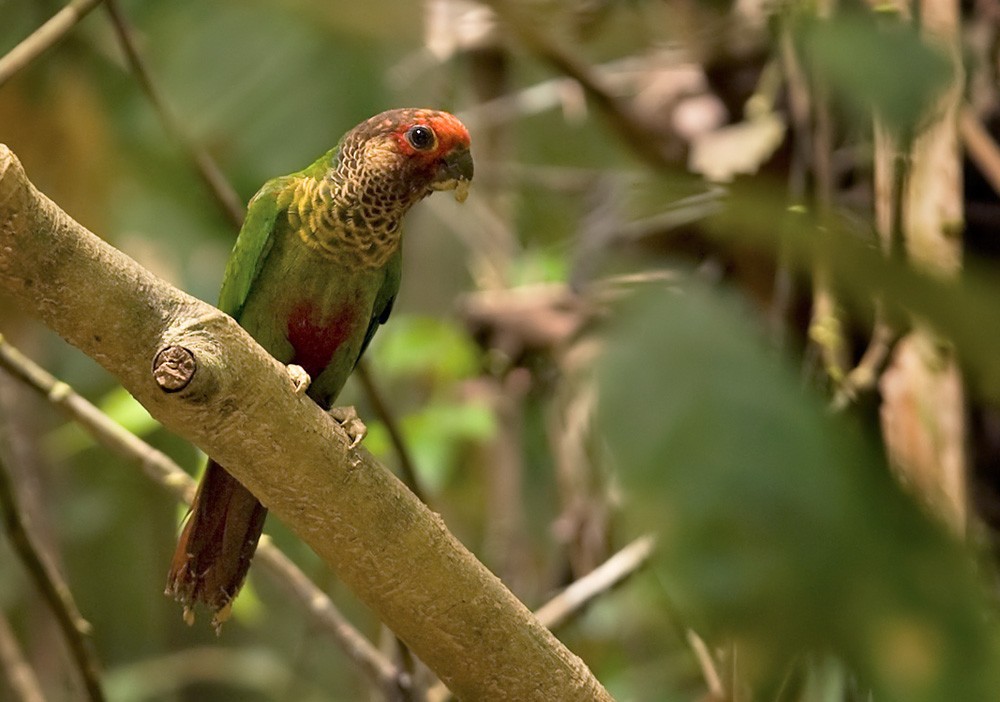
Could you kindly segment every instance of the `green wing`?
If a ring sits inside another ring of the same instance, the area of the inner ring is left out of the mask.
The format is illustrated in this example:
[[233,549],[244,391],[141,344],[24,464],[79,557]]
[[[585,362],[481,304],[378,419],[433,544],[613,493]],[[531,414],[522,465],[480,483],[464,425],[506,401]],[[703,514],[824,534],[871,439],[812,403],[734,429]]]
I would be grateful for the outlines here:
[[372,316],[366,331],[364,339],[355,364],[360,360],[380,325],[385,323],[388,319],[400,285],[402,256],[399,248],[386,265],[386,274],[382,284],[377,294]]
[[267,181],[250,201],[247,214],[227,264],[219,297],[218,308],[238,320],[251,288],[263,267],[274,241],[274,230],[278,215],[287,208],[287,203],[281,203],[281,195],[285,190],[289,180],[288,176]]

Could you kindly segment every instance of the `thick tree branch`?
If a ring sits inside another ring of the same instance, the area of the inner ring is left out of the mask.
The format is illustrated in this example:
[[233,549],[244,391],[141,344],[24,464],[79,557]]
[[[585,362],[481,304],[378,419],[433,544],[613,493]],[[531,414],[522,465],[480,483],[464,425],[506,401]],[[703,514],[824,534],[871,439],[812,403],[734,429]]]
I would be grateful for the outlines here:
[[[213,308],[169,286],[74,222],[28,182],[18,161],[6,147],[0,146],[0,286],[56,331],[119,377],[126,389],[166,426],[190,439],[223,464],[332,567],[339,577],[459,696],[471,699],[568,700],[611,699],[583,663],[563,646],[396,478],[364,451],[348,450],[349,438],[316,404],[295,394],[284,368],[259,347],[234,321]],[[149,370],[158,352],[169,345],[189,349],[197,363],[191,382],[180,392],[163,392]]]

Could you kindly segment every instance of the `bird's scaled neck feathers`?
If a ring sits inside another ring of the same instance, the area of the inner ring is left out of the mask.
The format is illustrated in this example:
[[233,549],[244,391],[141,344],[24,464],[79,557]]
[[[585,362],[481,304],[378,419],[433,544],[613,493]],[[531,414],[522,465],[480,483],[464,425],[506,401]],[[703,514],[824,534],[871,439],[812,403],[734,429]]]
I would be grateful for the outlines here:
[[323,256],[345,265],[373,268],[383,267],[398,249],[401,236],[401,220],[410,207],[429,193],[429,188],[418,192],[406,185],[405,180],[393,177],[396,154],[371,143],[361,144],[344,143],[324,159],[326,168],[310,168],[294,179],[288,211],[290,224],[304,243]]

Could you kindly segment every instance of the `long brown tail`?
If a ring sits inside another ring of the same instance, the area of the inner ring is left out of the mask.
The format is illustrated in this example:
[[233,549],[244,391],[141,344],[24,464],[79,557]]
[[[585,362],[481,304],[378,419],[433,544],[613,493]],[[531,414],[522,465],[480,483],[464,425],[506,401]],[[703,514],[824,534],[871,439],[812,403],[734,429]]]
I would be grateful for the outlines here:
[[190,624],[194,621],[193,608],[199,601],[213,610],[213,626],[218,630],[229,615],[232,601],[243,584],[264,525],[267,510],[248,490],[211,458],[196,495],[189,518],[181,533],[169,570],[166,593],[184,605],[184,618]]

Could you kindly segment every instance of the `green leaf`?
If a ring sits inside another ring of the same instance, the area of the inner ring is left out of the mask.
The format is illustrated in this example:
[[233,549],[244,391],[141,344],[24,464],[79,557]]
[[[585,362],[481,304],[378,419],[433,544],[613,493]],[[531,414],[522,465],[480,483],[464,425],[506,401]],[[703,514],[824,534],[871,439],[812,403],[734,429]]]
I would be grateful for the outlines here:
[[[458,467],[461,450],[470,442],[481,442],[490,439],[496,431],[495,417],[490,407],[482,403],[444,400],[430,403],[417,412],[408,415],[401,420],[401,428],[422,482],[428,489],[436,490],[443,486]],[[381,422],[372,422],[365,440],[365,447],[380,459],[390,461],[394,450],[387,431]]]
[[[112,419],[130,432],[141,437],[147,436],[161,426],[123,387],[117,386],[105,395],[96,405]],[[51,431],[46,438],[46,446],[52,456],[62,461],[96,445],[94,439],[76,424],[69,422]]]
[[417,375],[427,375],[439,380],[459,379],[473,375],[480,364],[478,351],[468,336],[453,324],[436,318],[408,315],[393,316],[392,323],[385,326],[375,338],[370,352],[379,371],[390,376]]
[[419,412],[408,416],[403,420],[403,431],[411,448],[422,479],[429,489],[436,490],[443,486],[458,467],[460,450],[470,442],[487,440],[496,432],[495,419],[492,411],[486,404],[471,402],[460,403],[450,402],[438,402],[429,405]]
[[139,403],[123,388],[119,386],[110,391],[98,402],[98,407],[116,422],[132,433],[141,437],[146,436],[160,427],[159,422],[152,417],[145,408]]
[[752,312],[722,293],[691,287],[681,293],[658,290],[639,295],[622,312],[621,322],[608,339],[609,350],[601,366],[601,422],[630,497],[627,509],[639,529],[657,531],[661,548],[655,567],[686,622],[711,640],[737,639],[746,669],[762,693],[773,692],[791,661],[803,652],[834,653],[847,662],[881,700],[934,701],[945,699],[988,700],[999,681],[992,658],[998,650],[996,632],[985,625],[986,601],[964,551],[900,492],[877,450],[847,419],[830,416],[819,399],[804,389],[797,373],[759,337]]
[[798,37],[802,49],[816,75],[825,79],[842,102],[855,111],[865,124],[870,124],[872,113],[877,113],[892,127],[909,133],[929,110],[931,100],[942,91],[952,77],[953,70],[946,55],[923,39],[915,25],[859,12],[841,14],[832,19],[810,21],[804,25]]

